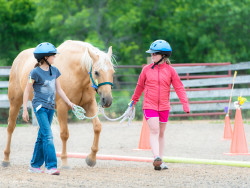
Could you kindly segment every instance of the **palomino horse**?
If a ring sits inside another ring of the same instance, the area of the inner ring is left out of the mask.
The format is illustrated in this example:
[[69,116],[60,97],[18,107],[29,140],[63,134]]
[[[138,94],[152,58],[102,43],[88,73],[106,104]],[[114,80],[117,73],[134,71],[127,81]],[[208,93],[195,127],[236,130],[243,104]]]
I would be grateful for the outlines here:
[[[109,47],[108,53],[105,53],[94,47],[88,43],[77,41],[73,41],[69,40],[64,42],[57,48],[59,53],[55,59],[54,64],[61,72],[61,76],[58,78],[62,88],[68,97],[73,103],[82,107],[86,110],[86,115],[90,117],[94,116],[97,112],[98,108],[95,96],[96,90],[100,97],[101,105],[104,107],[109,107],[112,103],[111,83],[113,83],[114,68],[111,61],[112,51],[112,47]],[[8,96],[10,104],[7,134],[7,143],[4,152],[4,159],[2,163],[3,166],[7,166],[10,164],[9,159],[12,134],[15,128],[17,116],[23,101],[23,94],[28,78],[30,72],[34,67],[36,61],[33,54],[34,49],[28,49],[21,52],[16,58],[13,63],[11,70],[9,81]],[[60,135],[62,142],[62,152],[61,156],[63,168],[68,166],[67,159],[67,152],[66,145],[69,134],[67,123],[67,118],[70,107],[58,96],[56,96],[56,106],[60,129]],[[97,116],[92,121],[94,132],[94,137],[93,144],[91,148],[91,152],[86,159],[86,163],[90,166],[94,166],[96,163],[96,154],[98,150],[98,146],[101,129],[101,123]],[[95,90],[92,86],[90,75],[92,75],[93,80],[97,81],[102,86]],[[33,96],[33,89],[29,96],[29,100],[32,100]],[[90,74],[88,73],[92,70]]]

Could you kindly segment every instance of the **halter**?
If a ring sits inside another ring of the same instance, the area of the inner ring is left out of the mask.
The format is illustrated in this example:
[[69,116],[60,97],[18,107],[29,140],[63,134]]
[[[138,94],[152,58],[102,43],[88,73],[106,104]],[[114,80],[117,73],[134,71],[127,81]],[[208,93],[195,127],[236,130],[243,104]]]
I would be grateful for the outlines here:
[[105,85],[109,84],[107,85],[111,85],[111,87],[113,87],[113,83],[109,82],[104,82],[97,85],[94,81],[92,75],[92,68],[93,64],[91,64],[91,68],[89,73],[88,73],[90,76],[92,83],[92,87],[95,88],[95,89],[97,93],[98,87]]

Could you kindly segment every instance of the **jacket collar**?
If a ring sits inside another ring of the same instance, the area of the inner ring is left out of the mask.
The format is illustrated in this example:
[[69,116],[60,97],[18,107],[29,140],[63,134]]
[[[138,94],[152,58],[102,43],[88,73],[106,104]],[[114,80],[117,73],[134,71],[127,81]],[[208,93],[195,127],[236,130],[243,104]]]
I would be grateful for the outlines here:
[[[159,64],[154,67],[161,68],[169,66],[168,65],[165,61],[163,64]],[[151,66],[155,64],[153,63],[152,63]]]

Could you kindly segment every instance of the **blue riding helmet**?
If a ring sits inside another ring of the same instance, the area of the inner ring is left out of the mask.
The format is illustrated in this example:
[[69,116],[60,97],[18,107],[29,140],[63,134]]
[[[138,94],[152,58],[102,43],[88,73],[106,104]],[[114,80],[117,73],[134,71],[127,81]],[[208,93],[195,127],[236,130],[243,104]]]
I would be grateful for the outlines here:
[[35,48],[34,53],[35,58],[39,61],[45,57],[46,56],[50,56],[54,55],[58,53],[57,50],[54,45],[48,42],[45,42],[40,44]]
[[157,40],[153,42],[150,47],[149,50],[146,51],[146,53],[158,53],[163,55],[167,55],[165,56],[170,57],[172,52],[172,49],[169,43],[164,40]]

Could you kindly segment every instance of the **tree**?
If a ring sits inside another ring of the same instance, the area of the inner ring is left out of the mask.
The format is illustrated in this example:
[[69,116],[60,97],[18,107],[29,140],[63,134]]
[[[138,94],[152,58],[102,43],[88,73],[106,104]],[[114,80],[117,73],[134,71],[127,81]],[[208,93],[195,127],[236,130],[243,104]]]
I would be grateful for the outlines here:
[[31,46],[34,40],[35,31],[32,25],[36,11],[35,5],[32,0],[11,0],[13,1],[0,0],[0,30],[1,34],[0,39],[1,46],[0,47],[0,59],[6,60],[1,63],[4,65],[11,64],[14,59],[20,51],[27,48]]
[[249,24],[250,0],[244,0],[239,1],[229,0],[206,0],[202,1],[194,0],[135,0],[126,0],[126,2],[119,0],[64,0],[60,1],[42,0],[0,0],[0,30],[1,34],[0,39],[1,44],[0,49],[0,60],[5,60],[10,64],[15,56],[23,49],[36,46],[38,43],[46,41],[53,43],[57,46],[67,39],[78,40],[89,42],[103,50],[107,50],[111,44],[113,47],[113,51],[117,58],[119,64],[136,64],[140,65],[146,63],[146,57],[149,56],[145,52],[153,41],[159,39],[167,40],[170,44],[173,50],[171,58],[172,63],[219,62],[231,62],[248,61],[250,53],[248,50],[250,46],[249,32]]

